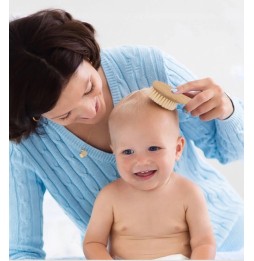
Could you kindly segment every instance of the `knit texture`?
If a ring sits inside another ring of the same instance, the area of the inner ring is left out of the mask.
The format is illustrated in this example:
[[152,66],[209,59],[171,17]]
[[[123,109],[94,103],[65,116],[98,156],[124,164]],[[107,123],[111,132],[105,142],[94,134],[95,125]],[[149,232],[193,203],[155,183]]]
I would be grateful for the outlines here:
[[[43,248],[43,217],[42,210],[43,198],[46,188],[53,197],[77,226],[83,235],[87,226],[95,198],[98,193],[105,185],[119,177],[114,156],[93,147],[81,140],[70,132],[64,127],[56,124],[49,120],[42,119],[41,135],[34,134],[19,144],[10,143],[10,259],[42,259],[46,257]],[[208,122],[202,122],[196,117],[192,117],[182,110],[182,106],[178,106],[181,132],[187,141],[182,157],[175,166],[175,171],[193,181],[201,187],[207,200],[209,212],[217,242],[218,250],[229,237],[231,243],[226,244],[228,250],[235,250],[233,246],[237,245],[241,247],[243,243],[243,226],[242,221],[243,205],[242,200],[223,176],[205,162],[197,151],[197,147],[201,149],[206,157],[217,159],[220,163],[225,163],[242,158],[243,152],[243,107],[240,101],[233,99],[235,110],[232,116],[228,119],[223,121],[215,120]],[[141,88],[151,86],[154,80],[166,82],[175,87],[195,78],[186,68],[178,63],[170,56],[153,47],[135,46],[124,46],[116,48],[103,50],[101,54],[102,64],[111,92],[114,105],[128,94]],[[88,155],[82,159],[79,155],[82,148],[87,151]]]

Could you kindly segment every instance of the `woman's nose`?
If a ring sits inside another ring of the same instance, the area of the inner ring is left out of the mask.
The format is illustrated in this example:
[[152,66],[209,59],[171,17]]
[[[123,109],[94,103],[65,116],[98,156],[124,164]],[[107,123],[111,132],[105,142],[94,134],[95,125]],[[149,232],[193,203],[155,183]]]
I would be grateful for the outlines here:
[[83,100],[79,107],[79,109],[78,116],[82,118],[86,118],[88,119],[93,118],[96,114],[96,101],[98,100],[90,98],[92,99],[87,99]]

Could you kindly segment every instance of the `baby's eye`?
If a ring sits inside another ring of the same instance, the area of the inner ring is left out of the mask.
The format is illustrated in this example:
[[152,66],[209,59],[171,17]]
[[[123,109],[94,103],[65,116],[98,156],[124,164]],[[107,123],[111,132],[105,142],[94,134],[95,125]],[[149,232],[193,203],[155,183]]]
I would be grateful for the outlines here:
[[123,151],[122,154],[129,155],[133,154],[134,152],[135,151],[131,149],[127,149]]
[[156,146],[151,146],[147,149],[150,151],[155,151],[160,150],[160,147]]

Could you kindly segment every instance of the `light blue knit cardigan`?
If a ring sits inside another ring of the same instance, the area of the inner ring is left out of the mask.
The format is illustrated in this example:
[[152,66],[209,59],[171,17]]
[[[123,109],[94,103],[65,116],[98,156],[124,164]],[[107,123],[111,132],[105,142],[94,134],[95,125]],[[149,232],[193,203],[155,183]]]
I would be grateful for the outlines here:
[[[19,144],[10,143],[10,259],[33,259],[46,258],[43,249],[43,218],[42,209],[43,197],[46,188],[82,232],[84,233],[90,216],[95,198],[100,189],[110,182],[119,177],[116,167],[114,155],[99,150],[85,143],[62,126],[43,119],[43,135],[33,135]],[[242,222],[243,204],[241,199],[235,192],[223,176],[201,159],[196,150],[196,146],[200,148],[208,158],[217,158],[222,164],[241,158],[243,154],[243,109],[240,101],[233,99],[235,110],[233,115],[225,121],[215,120],[208,122],[204,122],[185,113],[180,105],[178,108],[181,131],[187,141],[181,160],[175,165],[175,171],[194,181],[201,187],[207,200],[210,215],[219,250],[234,250],[242,246],[243,229]],[[155,48],[140,46],[123,46],[118,48],[103,50],[101,55],[103,68],[112,94],[114,104],[133,91],[150,86],[155,79],[177,86],[194,79],[191,73],[171,57]],[[82,158],[78,155],[83,148],[87,150],[89,156]]]

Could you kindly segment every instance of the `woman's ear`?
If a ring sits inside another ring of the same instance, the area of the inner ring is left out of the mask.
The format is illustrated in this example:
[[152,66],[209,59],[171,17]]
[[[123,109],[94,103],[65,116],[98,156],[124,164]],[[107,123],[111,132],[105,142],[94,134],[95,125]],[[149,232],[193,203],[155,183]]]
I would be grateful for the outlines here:
[[177,138],[176,153],[176,160],[179,160],[182,154],[185,143],[185,141],[184,137],[181,136]]

